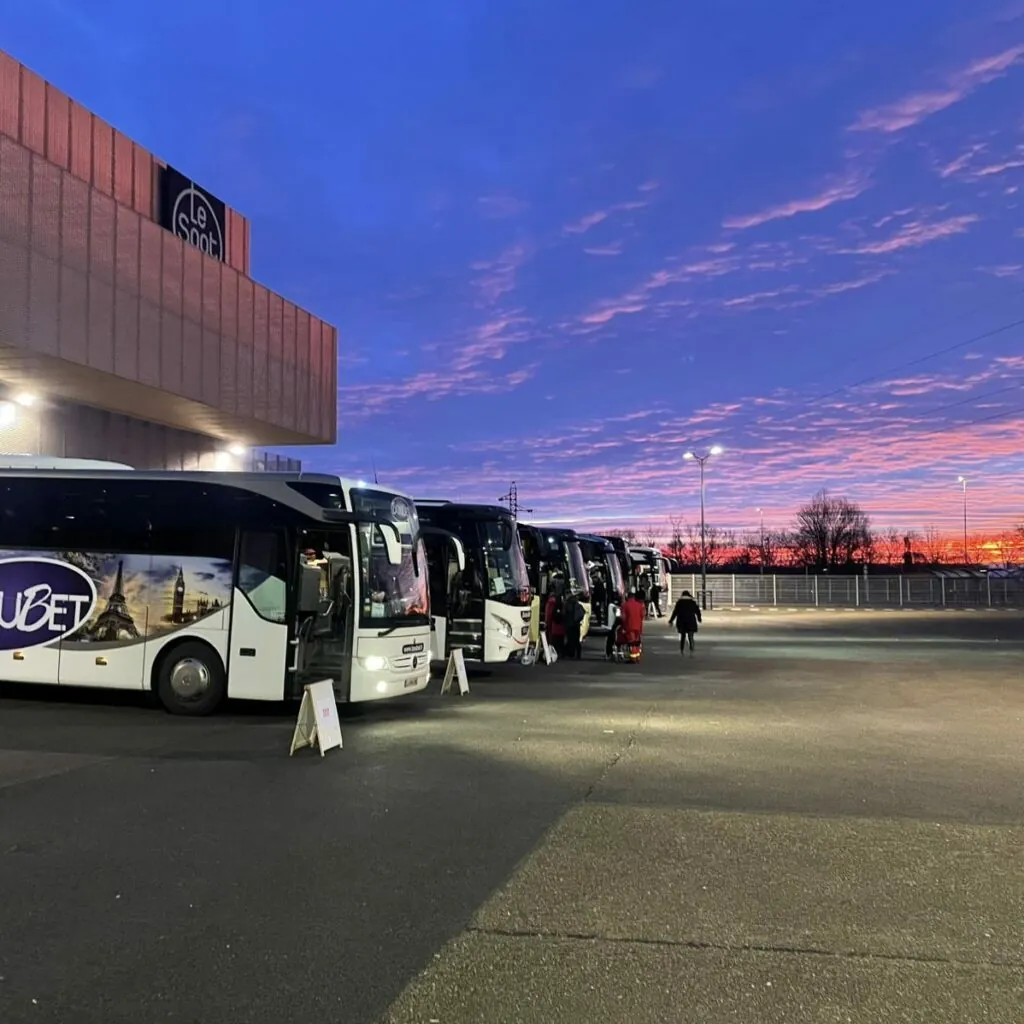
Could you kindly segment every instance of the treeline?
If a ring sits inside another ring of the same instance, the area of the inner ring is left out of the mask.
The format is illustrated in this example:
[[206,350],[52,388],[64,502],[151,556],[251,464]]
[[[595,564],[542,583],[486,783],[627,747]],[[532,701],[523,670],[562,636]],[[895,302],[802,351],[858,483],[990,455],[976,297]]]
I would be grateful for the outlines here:
[[[867,514],[856,502],[821,490],[799,509],[789,528],[737,532],[705,524],[706,559],[709,567],[734,569],[800,567],[828,569],[867,565],[904,566],[964,565],[981,563],[1011,566],[1024,563],[1024,525],[994,537],[968,537],[966,553],[962,536],[945,536],[933,525],[918,531],[901,531],[894,528],[874,530]],[[667,530],[652,525],[643,529],[614,531],[630,543],[657,548],[686,567],[701,566],[700,522],[693,523],[680,516],[668,516]]]

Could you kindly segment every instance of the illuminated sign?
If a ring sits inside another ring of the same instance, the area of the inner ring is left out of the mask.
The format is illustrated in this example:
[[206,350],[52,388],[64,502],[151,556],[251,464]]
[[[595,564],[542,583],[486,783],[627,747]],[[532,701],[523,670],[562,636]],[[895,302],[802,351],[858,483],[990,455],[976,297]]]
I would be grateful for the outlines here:
[[222,261],[226,260],[226,205],[171,167],[162,167],[160,181],[160,204],[159,221],[161,226],[208,255]]

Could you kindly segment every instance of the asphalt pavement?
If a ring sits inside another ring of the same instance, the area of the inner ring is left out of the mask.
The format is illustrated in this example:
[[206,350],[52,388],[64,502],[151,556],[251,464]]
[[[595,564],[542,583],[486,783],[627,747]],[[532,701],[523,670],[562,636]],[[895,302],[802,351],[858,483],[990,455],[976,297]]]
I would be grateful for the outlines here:
[[212,720],[168,718],[142,696],[0,690],[0,1020],[83,1024],[149,1021],[271,1023],[323,1016],[346,1024],[618,1022],[1020,1022],[1024,1017],[1024,634],[1020,615],[1005,613],[720,613],[709,615],[694,658],[683,659],[663,623],[651,624],[641,666],[608,665],[592,641],[582,662],[472,674],[469,697],[429,694],[344,712],[342,751],[287,756],[295,708],[234,705]]

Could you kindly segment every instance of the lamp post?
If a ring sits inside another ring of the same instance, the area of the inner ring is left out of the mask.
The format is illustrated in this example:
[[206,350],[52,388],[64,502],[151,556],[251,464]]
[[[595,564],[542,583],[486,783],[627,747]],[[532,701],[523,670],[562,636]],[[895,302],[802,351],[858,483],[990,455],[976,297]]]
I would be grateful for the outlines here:
[[701,608],[707,610],[706,593],[707,559],[705,513],[705,494],[704,471],[705,464],[711,457],[721,454],[724,450],[721,446],[715,445],[702,455],[690,450],[684,453],[683,458],[686,460],[697,461],[700,471],[700,504],[701,526],[701,577],[702,581],[701,590]]
[[759,559],[760,571],[763,576],[764,570],[765,549],[764,544],[764,515],[763,508],[759,507],[756,509],[760,518],[760,536]]
[[963,497],[963,537],[964,559],[965,566],[970,564],[968,548],[968,507],[967,488],[968,482],[966,477],[960,476],[957,481],[961,484]]

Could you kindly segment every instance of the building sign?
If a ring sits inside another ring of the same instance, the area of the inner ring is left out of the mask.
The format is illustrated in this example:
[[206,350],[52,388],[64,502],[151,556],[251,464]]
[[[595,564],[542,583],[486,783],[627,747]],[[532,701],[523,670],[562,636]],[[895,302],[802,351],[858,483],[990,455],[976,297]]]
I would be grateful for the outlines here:
[[162,167],[160,181],[160,206],[159,221],[161,226],[208,255],[222,261],[226,261],[226,205],[171,167]]
[[48,558],[26,557],[0,560],[0,650],[4,651],[44,646],[56,642],[81,628],[92,614],[97,598],[95,583],[87,573],[69,563]]

